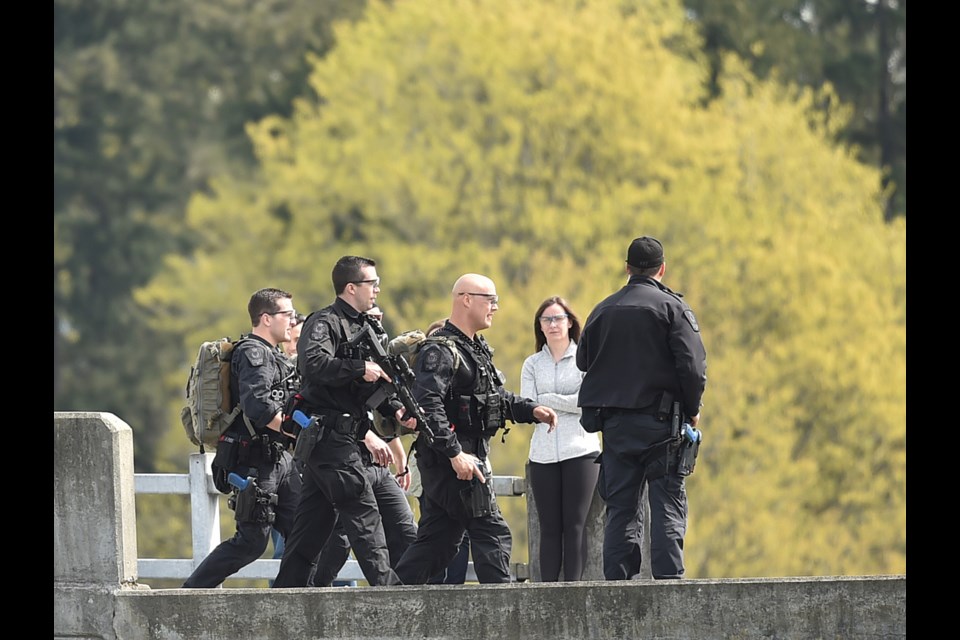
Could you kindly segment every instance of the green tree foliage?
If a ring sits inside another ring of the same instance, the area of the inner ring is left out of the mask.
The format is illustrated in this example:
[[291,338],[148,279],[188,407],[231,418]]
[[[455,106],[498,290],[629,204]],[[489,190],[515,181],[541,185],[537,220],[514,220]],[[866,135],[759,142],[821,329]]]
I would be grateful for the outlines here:
[[265,115],[288,112],[293,96],[303,92],[307,51],[324,52],[332,42],[329,26],[333,17],[357,15],[364,4],[339,0],[221,0],[215,3],[174,0],[157,3],[131,3],[120,0],[96,2],[54,1],[54,179],[54,410],[111,410],[134,426],[138,468],[152,469],[158,437],[166,431],[169,396],[158,393],[157,379],[179,364],[179,340],[147,326],[143,310],[131,301],[131,291],[149,281],[166,253],[187,251],[191,236],[181,226],[188,194],[203,188],[210,174],[240,169],[253,158],[242,124]]
[[[198,339],[246,325],[243,311],[249,292],[267,284],[289,289],[299,309],[320,307],[333,300],[329,271],[339,255],[360,254],[377,259],[388,330],[422,327],[449,313],[451,283],[464,271],[494,277],[503,302],[487,334],[510,388],[518,389],[520,364],[533,350],[533,312],[546,295],[564,295],[584,320],[592,306],[624,283],[623,263],[629,239],[646,233],[664,240],[667,256],[667,284],[686,294],[702,325],[710,363],[703,419],[705,443],[697,473],[690,479],[691,523],[687,546],[689,577],[857,574],[905,572],[905,224],[883,224],[879,172],[856,161],[854,151],[833,142],[849,113],[828,89],[816,92],[758,79],[732,56],[724,62],[719,98],[704,105],[710,70],[692,26],[675,0],[587,3],[547,0],[512,3],[461,0],[444,3],[371,3],[363,20],[337,28],[337,49],[312,63],[311,94],[296,101],[290,117],[270,116],[248,126],[260,167],[254,176],[221,176],[189,203],[187,223],[200,239],[195,253],[167,258],[164,271],[137,295],[166,328],[185,335],[184,365]],[[529,428],[519,424],[491,454],[496,474],[523,475]],[[516,536],[514,561],[526,560],[523,505],[513,499],[501,501]]]
[[[882,185],[888,190],[884,211],[886,219],[906,214],[906,0],[683,0],[704,34],[704,49],[710,59],[713,79],[721,74],[725,54],[732,52],[748,62],[755,74],[818,89],[828,85],[834,88],[838,97],[854,109],[851,119],[838,133],[839,139],[858,147],[858,156],[864,161],[884,170]],[[712,86],[715,95],[721,89],[716,81]]]

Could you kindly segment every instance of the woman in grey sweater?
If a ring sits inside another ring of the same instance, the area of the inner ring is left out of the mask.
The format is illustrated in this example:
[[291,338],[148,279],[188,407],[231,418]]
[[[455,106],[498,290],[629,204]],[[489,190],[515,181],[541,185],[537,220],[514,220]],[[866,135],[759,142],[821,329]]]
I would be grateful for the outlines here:
[[557,429],[550,433],[546,424],[535,425],[530,447],[530,480],[538,513],[540,528],[540,572],[542,582],[558,581],[562,565],[564,581],[581,580],[586,557],[585,524],[597,481],[599,466],[594,461],[600,452],[600,443],[597,434],[584,431],[579,421],[578,395],[583,374],[576,366],[576,350],[581,328],[578,318],[563,297],[549,297],[540,304],[534,316],[535,353],[526,359],[522,367],[520,395],[555,409],[559,417]]

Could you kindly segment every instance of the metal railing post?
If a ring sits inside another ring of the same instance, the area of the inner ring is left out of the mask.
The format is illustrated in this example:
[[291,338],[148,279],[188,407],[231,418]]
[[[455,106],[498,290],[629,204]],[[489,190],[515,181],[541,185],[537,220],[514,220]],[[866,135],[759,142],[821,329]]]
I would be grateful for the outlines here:
[[220,542],[219,492],[212,485],[211,465],[214,455],[210,453],[191,453],[189,459],[189,477],[191,508],[192,545],[194,570],[202,561]]

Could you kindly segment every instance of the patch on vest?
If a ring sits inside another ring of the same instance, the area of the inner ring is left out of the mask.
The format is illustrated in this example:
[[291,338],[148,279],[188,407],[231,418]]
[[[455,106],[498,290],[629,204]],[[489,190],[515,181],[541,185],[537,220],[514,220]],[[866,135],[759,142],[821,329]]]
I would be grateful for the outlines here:
[[248,348],[243,350],[246,357],[250,365],[256,367],[262,366],[264,363],[264,350],[257,348]]
[[428,349],[422,356],[423,360],[422,365],[422,371],[429,372],[436,371],[440,363],[440,354],[438,349]]
[[329,327],[326,322],[320,321],[313,324],[309,338],[315,342],[323,342],[329,339],[330,332]]
[[695,332],[699,332],[699,327],[696,319],[692,310],[688,309],[683,312],[684,316],[691,326]]

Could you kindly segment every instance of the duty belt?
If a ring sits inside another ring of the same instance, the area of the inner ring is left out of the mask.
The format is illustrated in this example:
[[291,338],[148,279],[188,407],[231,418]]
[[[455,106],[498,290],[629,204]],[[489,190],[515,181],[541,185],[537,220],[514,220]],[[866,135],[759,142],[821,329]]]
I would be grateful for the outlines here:
[[670,416],[660,413],[658,405],[654,404],[646,407],[626,409],[628,408],[606,407],[601,409],[601,416],[626,415],[648,415],[656,418],[661,421],[663,421]]
[[342,435],[347,435],[356,434],[358,426],[363,418],[356,417],[350,414],[322,409],[320,410],[309,410],[309,408],[303,411],[308,415],[319,416],[319,423],[327,432],[334,431]]
[[271,464],[276,464],[280,459],[283,453],[290,445],[280,438],[276,438],[271,434],[265,433],[261,433],[249,440],[249,447],[247,457],[251,464],[256,464],[257,460]]
[[357,433],[361,419],[348,414],[340,414],[325,417],[326,423],[332,430],[343,435],[353,435]]

